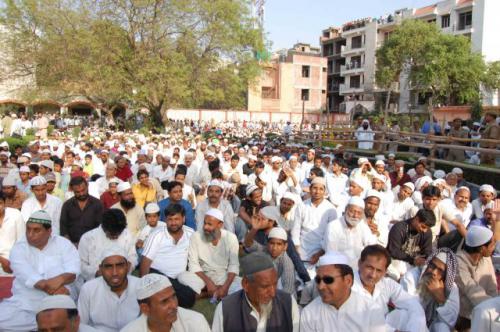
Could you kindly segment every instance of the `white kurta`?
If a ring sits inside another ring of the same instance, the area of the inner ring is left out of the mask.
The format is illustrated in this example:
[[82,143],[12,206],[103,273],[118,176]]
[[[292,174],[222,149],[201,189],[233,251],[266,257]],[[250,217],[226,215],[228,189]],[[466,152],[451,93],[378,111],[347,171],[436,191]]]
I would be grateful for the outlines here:
[[[3,221],[0,227],[0,257],[4,258],[9,259],[10,252],[16,241],[22,238],[25,234],[25,223],[19,210],[11,208],[6,207],[4,216]],[[0,265],[0,276],[7,275],[7,273],[3,271],[2,267]]]
[[427,332],[425,314],[419,302],[415,297],[408,294],[402,287],[402,286],[392,279],[385,277],[380,280],[375,286],[373,294],[370,294],[363,286],[358,273],[356,273],[352,290],[373,301],[377,304],[386,316],[389,313],[387,304],[392,303],[398,311],[402,310],[406,311],[408,319],[403,326],[391,326],[396,330],[416,332]]
[[[230,203],[225,199],[221,199],[218,207],[216,208],[223,212],[224,218],[224,229],[225,229],[232,233],[235,233],[235,214],[232,208]],[[211,208],[209,205],[208,199],[206,199],[201,202],[197,205],[195,212],[195,218],[198,231],[202,232],[203,228],[204,218],[207,211]]]
[[78,301],[78,310],[81,322],[89,325],[103,332],[117,332],[140,315],[140,309],[137,300],[136,290],[139,284],[140,279],[129,275],[127,289],[119,296],[113,292],[102,277],[89,281],[82,286]]
[[487,208],[494,208],[494,200],[491,201],[487,204],[483,205],[479,198],[476,198],[471,202],[473,210],[473,214],[474,214],[476,219],[478,219],[484,217],[484,210]]
[[347,186],[348,178],[345,174],[341,173],[340,175],[336,175],[332,173],[327,173],[325,177],[327,190],[329,196],[329,200],[335,205],[339,205],[336,201],[337,197],[345,191]]
[[[177,320],[173,324],[169,332],[190,332],[194,331],[199,332],[211,332],[210,327],[208,323],[203,315],[197,312],[179,307],[177,309]],[[149,332],[147,324],[147,316],[141,314],[141,316],[124,327],[120,332]]]
[[81,264],[82,276],[84,280],[93,280],[101,262],[100,258],[102,251],[112,246],[120,246],[128,253],[128,259],[131,264],[131,269],[134,269],[138,262],[138,258],[135,246],[135,237],[131,235],[127,228],[125,229],[116,240],[112,240],[107,237],[101,226],[98,227],[82,235],[79,243],[78,250],[80,256]]
[[409,197],[402,201],[400,201],[396,193],[394,199],[392,206],[392,210],[391,221],[401,221],[405,220],[406,217],[411,208],[415,207],[413,200]]
[[496,332],[500,331],[500,321],[498,318],[500,310],[500,297],[496,297],[491,299],[483,301],[474,308],[472,312],[471,331],[492,332]]
[[46,201],[43,207],[40,203],[34,196],[29,197],[22,205],[21,211],[24,221],[27,222],[29,218],[34,212],[38,211],[43,210],[47,212],[51,218],[52,224],[52,235],[60,235],[60,219],[62,204],[61,200],[55,196],[48,194],[47,195]]
[[352,292],[348,299],[338,310],[333,306],[322,302],[321,297],[318,297],[303,309],[301,313],[300,324],[300,331],[315,332],[359,332],[378,332],[386,331],[386,329],[383,311],[376,306],[372,306],[373,302],[355,292]]
[[360,127],[355,131],[355,136],[358,141],[366,141],[364,142],[358,142],[358,148],[361,149],[365,149],[369,150],[373,148],[373,142],[375,135],[375,133],[369,128],[365,130],[364,128]]

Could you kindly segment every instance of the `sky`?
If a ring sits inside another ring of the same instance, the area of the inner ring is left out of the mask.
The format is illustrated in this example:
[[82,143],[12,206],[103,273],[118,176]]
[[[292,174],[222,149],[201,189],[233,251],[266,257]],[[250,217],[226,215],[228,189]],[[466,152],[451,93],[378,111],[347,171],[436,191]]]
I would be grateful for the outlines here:
[[268,38],[272,43],[272,50],[277,50],[285,48],[290,48],[297,42],[309,43],[313,46],[319,46],[319,38],[323,29],[333,26],[340,26],[344,23],[353,20],[368,17],[379,17],[393,12],[398,9],[405,8],[418,8],[438,2],[440,0],[266,0],[264,28]]

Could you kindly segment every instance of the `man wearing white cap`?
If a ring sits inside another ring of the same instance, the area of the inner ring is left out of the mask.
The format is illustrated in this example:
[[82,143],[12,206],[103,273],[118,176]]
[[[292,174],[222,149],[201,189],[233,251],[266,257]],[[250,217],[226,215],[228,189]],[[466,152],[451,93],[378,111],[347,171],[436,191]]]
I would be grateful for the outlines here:
[[491,258],[495,245],[495,240],[492,231],[486,227],[476,226],[471,226],[468,230],[465,240],[465,245],[462,250],[458,252],[457,256],[458,260],[458,269],[457,282],[460,292],[460,316],[456,328],[460,331],[470,328],[470,322],[472,310],[478,304],[493,297],[498,296],[497,289],[497,281]]
[[170,166],[171,158],[168,154],[164,153],[162,156],[161,160],[161,164],[154,167],[153,170],[152,176],[160,181],[160,183],[164,181],[169,179],[174,176],[174,171],[173,167]]
[[364,149],[369,150],[373,148],[373,142],[375,135],[370,126],[369,120],[365,119],[364,119],[361,125],[356,131],[354,134],[355,138],[359,141],[358,144],[358,149]]
[[137,289],[137,297],[140,307],[141,315],[135,320],[130,323],[120,330],[120,332],[158,332],[162,331],[183,332],[199,331],[202,332],[210,332],[210,328],[204,316],[197,312],[179,307],[177,301],[175,291],[167,277],[159,274],[152,273],[144,276],[140,279]]
[[71,242],[63,237],[53,234],[51,230],[51,219],[48,213],[44,211],[36,211],[28,219],[26,225],[26,236],[17,241],[10,252],[10,266],[14,273],[14,281],[12,291],[13,296],[0,303],[0,331],[17,331],[22,332],[31,331],[36,329],[35,315],[38,304],[46,295],[63,294],[69,294],[76,298],[76,288],[74,282],[80,273],[80,264],[77,250]]
[[236,235],[223,229],[224,217],[222,211],[215,209],[209,209],[206,213],[202,232],[195,232],[191,239],[188,252],[188,271],[194,273],[204,282],[207,296],[220,299],[236,291],[241,288],[239,275],[239,263],[238,259],[239,245]]
[[0,177],[4,178],[9,174],[10,170],[16,167],[16,166],[10,163],[9,159],[10,153],[6,151],[0,151]]
[[115,209],[119,209],[125,214],[126,218],[127,227],[133,236],[138,236],[140,232],[146,224],[144,209],[139,206],[136,202],[131,186],[129,182],[122,182],[118,184],[117,189],[120,199],[121,200],[110,208]]
[[[104,192],[108,190],[110,181],[115,179],[117,168],[116,164],[114,163],[108,163],[105,170],[105,176],[101,177],[100,178],[96,180],[96,184],[99,196],[101,196]],[[119,182],[123,182],[119,179],[118,178]]]
[[305,201],[301,209],[297,210],[297,218],[291,232],[292,239],[295,246],[296,246],[303,261],[308,261],[312,264],[316,263],[318,257],[312,257],[321,247],[321,242],[324,234],[320,232],[314,232],[321,226],[325,229],[328,222],[337,218],[336,210],[332,203],[325,199],[326,187],[325,179],[320,177],[315,177],[311,183],[310,190],[311,198]]
[[66,295],[52,295],[44,298],[41,302],[37,310],[36,318],[38,330],[40,332],[56,331],[73,332],[98,332],[97,330],[87,325],[80,322],[80,317],[75,303],[72,298]]
[[494,208],[494,200],[496,197],[496,192],[495,188],[491,185],[487,184],[483,184],[479,190],[479,197],[472,201],[473,215],[475,215],[475,218],[482,218],[486,208]]
[[29,178],[30,170],[28,166],[22,165],[19,169],[19,178],[17,181],[17,188],[21,191],[27,195],[30,195],[31,193],[30,179]]
[[41,176],[35,176],[30,180],[31,190],[33,195],[23,202],[21,212],[25,221],[29,219],[32,213],[36,211],[43,210],[49,214],[52,221],[52,232],[55,236],[60,234],[60,218],[62,206],[62,201],[58,198],[47,193],[47,182],[45,178]]
[[367,192],[365,200],[364,199],[365,205],[364,213],[365,215],[365,221],[373,235],[377,236],[377,243],[385,247],[387,244],[388,239],[389,225],[390,221],[388,216],[384,214],[381,208],[382,200],[382,194],[374,189],[372,189]]
[[127,252],[119,246],[110,246],[101,251],[99,257],[100,262],[99,271],[100,276],[83,284],[79,295],[78,304],[78,309],[82,323],[90,325],[100,331],[107,332],[115,332],[119,330],[139,316],[139,308],[136,291],[139,284],[139,278],[129,275],[128,274],[131,268]]
[[351,266],[355,266],[360,256],[361,252],[365,246],[377,243],[377,237],[373,234],[364,220],[364,214],[365,204],[362,198],[358,197],[352,197],[348,202],[344,214],[340,218],[331,221],[326,225],[325,229],[323,240],[322,247],[323,251],[315,254],[320,256],[324,253],[335,252],[340,252],[348,258]]
[[5,202],[6,206],[12,208],[20,210],[25,200],[27,199],[28,195],[23,192],[17,188],[15,178],[11,175],[10,175],[2,179],[2,192],[5,198]]
[[222,211],[224,215],[224,229],[225,229],[233,233],[235,232],[235,214],[233,209],[229,201],[223,198],[223,193],[225,189],[225,182],[218,180],[212,180],[208,183],[207,192],[207,198],[198,204],[195,211],[195,217],[198,231],[203,228],[204,217],[207,211],[212,208],[218,209]]
[[415,205],[411,197],[415,187],[413,183],[408,182],[401,186],[398,186],[393,189],[395,193],[394,195],[394,199],[392,203],[392,212],[390,216],[391,223],[395,223],[404,220],[408,215],[411,210]]
[[321,257],[319,261],[319,266],[316,272],[315,282],[320,296],[315,299],[302,310],[300,321],[300,331],[386,331],[384,316],[384,312],[378,307],[374,307],[371,300],[351,290],[354,280],[354,274],[347,257],[339,253],[333,252]]
[[348,176],[342,172],[343,163],[337,159],[333,159],[331,166],[331,172],[327,172],[325,176],[326,183],[329,199],[335,206],[335,198],[339,196],[344,192],[348,182]]

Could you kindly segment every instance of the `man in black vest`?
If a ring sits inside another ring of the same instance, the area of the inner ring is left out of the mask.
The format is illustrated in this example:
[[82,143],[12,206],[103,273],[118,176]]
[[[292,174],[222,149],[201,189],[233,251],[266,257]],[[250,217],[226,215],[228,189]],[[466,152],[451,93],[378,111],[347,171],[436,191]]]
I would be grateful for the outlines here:
[[239,259],[243,275],[242,284],[243,289],[226,297],[217,306],[212,327],[212,332],[235,332],[243,331],[247,332],[262,331],[292,331],[297,332],[299,328],[299,311],[295,299],[289,294],[277,289],[278,275],[270,257],[262,252],[256,252]]

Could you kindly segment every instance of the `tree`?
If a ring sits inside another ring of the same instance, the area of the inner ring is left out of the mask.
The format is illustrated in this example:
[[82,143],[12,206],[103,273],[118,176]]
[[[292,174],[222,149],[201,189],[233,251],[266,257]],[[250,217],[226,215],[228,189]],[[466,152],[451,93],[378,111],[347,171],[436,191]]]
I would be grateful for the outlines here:
[[247,0],[20,0],[6,0],[0,14],[0,24],[5,27],[4,40],[10,56],[9,68],[14,75],[36,77],[36,95],[60,99],[73,96],[83,96],[107,109],[120,101],[132,102],[136,107],[147,107],[151,112],[153,122],[157,125],[166,120],[164,111],[171,107],[196,107],[239,108],[244,107],[247,85],[260,73],[258,64],[252,53],[263,48],[262,33],[254,27]]
[[379,86],[389,88],[392,82],[398,81],[403,70],[408,76],[408,87],[418,93],[429,96],[428,103],[430,114],[433,106],[439,103],[469,103],[480,99],[480,85],[485,80],[486,65],[481,55],[471,51],[470,41],[466,37],[442,34],[435,25],[419,20],[405,20],[394,32],[377,52],[377,60],[376,81]]

